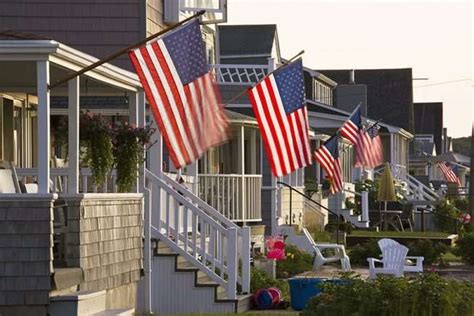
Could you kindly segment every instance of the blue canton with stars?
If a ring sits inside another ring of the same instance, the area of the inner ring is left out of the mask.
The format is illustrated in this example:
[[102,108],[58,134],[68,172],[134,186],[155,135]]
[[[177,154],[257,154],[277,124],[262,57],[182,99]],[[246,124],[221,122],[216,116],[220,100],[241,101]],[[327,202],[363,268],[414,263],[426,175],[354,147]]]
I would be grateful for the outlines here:
[[336,135],[333,135],[332,137],[327,140],[324,144],[324,145],[331,154],[334,159],[337,159],[339,156],[338,139]]
[[367,131],[367,132],[371,138],[376,138],[374,137],[378,136],[378,131],[380,128],[380,127],[377,123],[377,125],[370,127]]
[[349,119],[360,129],[362,125],[361,124],[361,107],[359,104],[356,109],[352,114]]
[[183,85],[188,84],[207,73],[209,69],[206,57],[204,42],[203,41],[200,28],[197,19],[176,30],[163,37],[163,40]]
[[300,59],[291,64],[282,68],[283,69],[278,70],[273,73],[283,105],[286,113],[289,114],[305,106],[305,94],[303,76],[302,60]]

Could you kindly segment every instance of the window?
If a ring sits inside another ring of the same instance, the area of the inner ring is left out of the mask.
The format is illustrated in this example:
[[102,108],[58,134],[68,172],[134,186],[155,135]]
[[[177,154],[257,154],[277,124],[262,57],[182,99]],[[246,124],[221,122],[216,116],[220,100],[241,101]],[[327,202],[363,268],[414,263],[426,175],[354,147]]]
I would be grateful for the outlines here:
[[179,22],[180,19],[190,16],[202,10],[206,10],[206,12],[203,16],[202,23],[209,24],[227,22],[227,0],[164,0],[164,22],[169,23],[174,23]]

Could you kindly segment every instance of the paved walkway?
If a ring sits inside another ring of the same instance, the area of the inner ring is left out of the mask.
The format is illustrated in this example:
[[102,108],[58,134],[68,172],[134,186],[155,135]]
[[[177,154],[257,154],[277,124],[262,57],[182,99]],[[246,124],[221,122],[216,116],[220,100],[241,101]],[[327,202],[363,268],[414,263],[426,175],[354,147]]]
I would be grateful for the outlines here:
[[[308,271],[298,275],[298,276],[295,277],[307,277],[328,278],[338,278],[342,272],[341,268],[340,267],[328,265],[324,265],[319,271]],[[352,269],[352,273],[353,272],[360,275],[363,279],[367,279],[368,277],[368,268],[361,268],[357,267]]]

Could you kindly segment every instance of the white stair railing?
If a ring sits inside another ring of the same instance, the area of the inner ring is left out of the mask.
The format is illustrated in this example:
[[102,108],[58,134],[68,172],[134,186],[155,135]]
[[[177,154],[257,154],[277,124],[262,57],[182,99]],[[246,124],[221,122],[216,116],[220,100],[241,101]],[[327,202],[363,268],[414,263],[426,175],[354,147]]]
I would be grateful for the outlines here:
[[159,177],[146,169],[145,174],[148,189],[150,193],[147,199],[147,206],[152,214],[154,224],[151,228],[151,234],[202,271],[214,281],[225,288],[228,299],[236,299],[237,291],[237,284],[241,284],[241,293],[250,293],[250,230],[248,226],[240,227],[211,207],[180,184],[163,174]]
[[[408,193],[411,199],[416,200],[433,201],[431,202],[439,200],[439,195],[433,190],[424,184],[414,177],[407,173],[403,173],[397,172],[398,168],[391,165],[392,172],[397,179],[404,182],[408,184]],[[384,166],[373,171],[379,174],[383,173]]]

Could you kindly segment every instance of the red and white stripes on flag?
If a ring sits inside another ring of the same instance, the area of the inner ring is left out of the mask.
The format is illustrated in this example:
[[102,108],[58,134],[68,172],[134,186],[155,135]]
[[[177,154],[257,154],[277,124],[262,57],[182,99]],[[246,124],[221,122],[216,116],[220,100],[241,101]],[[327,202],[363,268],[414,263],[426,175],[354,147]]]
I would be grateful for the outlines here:
[[459,178],[450,167],[445,164],[444,162],[441,162],[436,165],[441,169],[441,170],[446,181],[446,182],[451,183],[457,183],[459,187],[460,185],[461,187],[461,182]]
[[162,38],[129,52],[130,58],[144,89],[154,117],[162,134],[171,159],[176,168],[181,168],[196,160],[211,147],[215,146],[227,140],[228,121],[223,108],[219,103],[219,94],[211,73],[208,71],[208,67],[203,50],[202,37],[197,20],[170,33]]
[[355,167],[361,167],[363,166],[367,168],[372,169],[378,166],[383,163],[383,147],[380,136],[378,134],[372,138],[367,131],[361,129],[359,132],[357,144],[355,147],[356,156],[355,157]]

